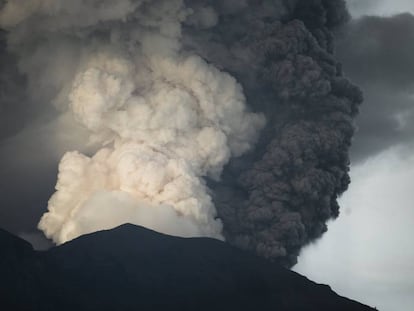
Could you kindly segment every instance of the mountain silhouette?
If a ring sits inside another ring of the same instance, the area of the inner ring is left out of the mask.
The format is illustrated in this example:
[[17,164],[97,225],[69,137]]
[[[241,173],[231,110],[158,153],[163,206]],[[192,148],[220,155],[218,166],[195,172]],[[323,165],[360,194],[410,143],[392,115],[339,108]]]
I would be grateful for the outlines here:
[[35,310],[50,311],[109,310],[271,310],[285,311],[289,310],[311,311],[315,310],[356,311],[368,311],[373,309],[338,295],[325,285],[319,285],[296,273],[244,251],[234,248],[223,242],[207,238],[183,238],[164,235],[141,227],[127,224],[111,230],[102,231],[83,236],[62,245],[40,252],[34,251],[29,243],[5,231],[0,230],[0,245],[2,252],[0,260],[0,310]]

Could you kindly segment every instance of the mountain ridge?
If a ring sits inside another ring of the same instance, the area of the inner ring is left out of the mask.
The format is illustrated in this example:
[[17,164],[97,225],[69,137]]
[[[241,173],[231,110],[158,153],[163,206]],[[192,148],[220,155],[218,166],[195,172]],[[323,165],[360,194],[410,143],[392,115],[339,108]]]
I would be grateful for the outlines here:
[[165,235],[142,227],[126,224],[113,229],[88,234],[46,251],[36,252],[24,241],[4,231],[0,231],[0,246],[5,252],[0,261],[0,271],[3,276],[0,282],[0,297],[8,297],[0,301],[0,309],[5,310],[159,310],[167,308],[171,310],[237,310],[301,310],[305,311],[320,310],[368,311],[373,309],[338,295],[331,290],[329,286],[317,284],[298,274],[249,253],[230,246],[224,242],[208,238],[184,238]]

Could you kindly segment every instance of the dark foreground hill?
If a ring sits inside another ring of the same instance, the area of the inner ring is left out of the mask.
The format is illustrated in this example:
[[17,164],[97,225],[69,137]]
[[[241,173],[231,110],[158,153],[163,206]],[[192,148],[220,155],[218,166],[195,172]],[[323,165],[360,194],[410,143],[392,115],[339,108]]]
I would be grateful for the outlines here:
[[292,310],[309,311],[313,310],[358,311],[368,311],[373,309],[337,295],[327,285],[319,285],[297,274],[216,240],[204,238],[185,239],[163,235],[134,225],[124,225],[115,229],[87,235],[45,252],[35,252],[28,243],[4,231],[0,231],[0,310],[80,311],[85,310],[170,310],[274,310],[283,311]]

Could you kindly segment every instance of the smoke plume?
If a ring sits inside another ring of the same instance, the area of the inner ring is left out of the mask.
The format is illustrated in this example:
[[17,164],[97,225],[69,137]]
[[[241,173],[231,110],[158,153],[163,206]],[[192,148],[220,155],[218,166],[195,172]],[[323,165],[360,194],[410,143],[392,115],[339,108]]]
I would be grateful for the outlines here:
[[326,220],[338,217],[339,209],[337,198],[349,185],[348,171],[349,165],[348,151],[354,131],[353,121],[362,98],[361,91],[343,77],[340,64],[334,58],[334,31],[343,25],[349,18],[344,1],[246,1],[232,11],[212,1],[198,1],[196,5],[202,7],[210,3],[218,12],[221,23],[217,24],[214,32],[189,28],[186,32],[186,44],[199,52],[203,57],[230,72],[243,84],[251,110],[265,112],[267,124],[254,151],[243,157],[231,160],[224,173],[221,183],[212,182],[211,186],[215,192],[214,198],[218,213],[224,224],[224,235],[229,243],[290,266],[295,263],[301,247],[326,232]]
[[327,219],[338,216],[337,198],[348,186],[348,150],[354,130],[353,121],[362,98],[360,91],[342,76],[341,67],[334,57],[334,31],[349,19],[343,0],[244,1],[172,0],[70,0],[7,1],[0,13],[0,26],[8,31],[7,44],[9,52],[17,58],[19,71],[27,80],[27,93],[32,101],[41,104],[51,103],[67,123],[57,122],[56,132],[80,130],[71,119],[88,131],[90,139],[80,150],[67,152],[60,162],[55,194],[50,199],[47,211],[38,226],[58,244],[83,234],[129,222],[174,235],[224,238],[230,243],[287,265],[294,263],[301,247],[325,232]]
[[[189,13],[180,1],[118,1],[115,5],[109,1],[54,1],[13,1],[6,4],[1,15],[2,26],[10,30],[9,43],[21,59],[21,67],[38,89],[48,89],[55,104],[71,112],[76,120],[89,130],[92,140],[101,146],[92,157],[75,151],[66,153],[60,163],[56,192],[49,201],[48,211],[42,218],[39,227],[58,244],[92,231],[108,228],[127,222],[148,226],[167,233],[188,236],[201,236],[221,237],[221,222],[216,219],[216,213],[202,176],[218,177],[231,156],[240,155],[249,149],[264,121],[263,117],[247,112],[241,86],[229,75],[220,71],[195,54],[182,52],[180,47],[181,23]],[[39,63],[46,63],[40,69]]]

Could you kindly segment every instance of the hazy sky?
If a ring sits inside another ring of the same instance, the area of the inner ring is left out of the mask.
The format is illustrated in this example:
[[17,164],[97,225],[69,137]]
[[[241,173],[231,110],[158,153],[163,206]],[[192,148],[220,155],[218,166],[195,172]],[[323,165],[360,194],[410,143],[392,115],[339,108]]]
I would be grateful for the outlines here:
[[350,11],[353,16],[357,18],[363,15],[371,15],[388,16],[394,14],[405,12],[414,12],[414,2],[411,0],[348,0],[348,6]]
[[[414,16],[408,15],[392,16],[396,13],[414,12],[414,1],[392,0],[350,0],[349,4],[354,20],[344,41],[339,43],[345,72],[364,90],[365,100],[358,122],[359,128],[352,151],[353,164],[351,172],[352,184],[340,201],[342,213],[338,220],[330,223],[328,233],[318,242],[304,249],[295,270],[318,282],[330,284],[338,293],[371,305],[383,311],[409,311],[414,305],[414,193],[412,189],[414,178],[413,118],[414,114],[414,62],[412,58],[414,47]],[[363,15],[378,15],[382,18],[364,18]]]

